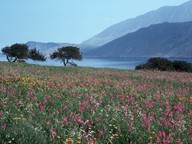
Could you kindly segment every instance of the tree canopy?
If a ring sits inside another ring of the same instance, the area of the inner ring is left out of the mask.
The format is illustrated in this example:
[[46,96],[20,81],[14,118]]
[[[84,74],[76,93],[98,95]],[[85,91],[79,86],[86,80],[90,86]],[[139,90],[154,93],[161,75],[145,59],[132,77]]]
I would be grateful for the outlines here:
[[36,48],[29,50],[28,57],[29,58],[35,61],[45,61],[46,59],[44,55],[39,52]]
[[73,59],[74,60],[81,60],[82,58],[82,54],[80,53],[80,49],[76,47],[72,46],[67,46],[65,47],[59,48],[54,52],[51,54],[50,53],[50,58],[53,59],[61,60],[63,62],[64,66],[67,66],[67,64],[72,64],[69,60]]
[[29,50],[28,46],[25,44],[19,44],[17,43],[10,46],[10,47],[8,46],[3,48],[2,51],[3,54],[6,55],[7,60],[10,62],[14,62],[30,58],[31,59],[33,60],[44,61],[46,60],[45,56],[39,52],[36,48]]

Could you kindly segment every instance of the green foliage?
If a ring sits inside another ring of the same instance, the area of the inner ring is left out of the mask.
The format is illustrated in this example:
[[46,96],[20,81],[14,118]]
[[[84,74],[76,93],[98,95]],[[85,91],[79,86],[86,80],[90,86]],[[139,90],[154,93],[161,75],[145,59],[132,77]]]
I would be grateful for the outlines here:
[[35,61],[46,61],[46,59],[44,55],[39,52],[36,48],[29,50],[28,54],[28,58],[29,58]]
[[27,59],[28,57],[28,46],[24,44],[20,44],[16,43],[16,44],[11,45],[13,46],[3,48],[2,51],[4,55],[6,55],[8,61],[13,62],[15,62],[19,59]]
[[33,60],[41,61],[45,61],[46,59],[44,55],[39,52],[36,48],[29,50],[27,45],[25,44],[21,44],[15,43],[17,44],[14,44],[9,47],[5,47],[2,49],[2,53],[5,55],[6,55],[7,60],[10,62],[23,61],[24,59],[28,59],[29,58]]
[[46,136],[46,132],[41,128],[43,127],[35,127],[29,123],[29,121],[16,120],[15,123],[13,120],[11,124],[6,127],[6,129],[0,129],[0,142],[4,144],[12,143],[21,144],[27,144],[25,143],[32,144],[47,144],[48,142],[48,137]]
[[77,60],[81,60],[82,58],[82,54],[80,53],[80,49],[76,47],[71,46],[67,46],[67,47],[58,48],[57,51],[56,51],[51,54],[50,53],[50,58],[53,59],[57,59],[62,61],[65,67],[68,63],[74,65],[72,64],[75,64],[68,61],[72,59]]
[[192,64],[190,63],[188,63],[184,61],[173,61],[173,62],[165,58],[155,57],[157,58],[150,58],[147,62],[147,63],[139,65],[134,68],[137,70],[152,70],[169,71],[175,71],[188,72],[192,72]]

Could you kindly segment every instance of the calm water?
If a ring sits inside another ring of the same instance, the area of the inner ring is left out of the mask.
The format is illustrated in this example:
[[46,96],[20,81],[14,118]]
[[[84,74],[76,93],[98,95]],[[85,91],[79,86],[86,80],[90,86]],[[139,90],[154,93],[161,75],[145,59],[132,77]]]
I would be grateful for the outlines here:
[[[84,67],[88,67],[105,68],[110,68],[127,69],[134,69],[137,65],[145,63],[148,59],[149,58],[85,58],[81,61],[73,61],[79,66]],[[64,66],[63,65],[60,61],[58,61],[47,59],[47,61],[45,62],[37,62],[30,60],[26,61],[29,63],[43,65]],[[192,58],[185,59],[179,58],[170,58],[170,60],[181,60],[189,62],[192,62]],[[6,60],[5,56],[0,55],[0,60],[2,61],[6,61]]]
[[[147,59],[145,58],[85,58],[81,61],[72,61],[75,63],[79,66],[84,67],[88,67],[105,68],[110,68],[127,69],[133,69],[139,64],[141,64],[147,61]],[[63,66],[63,65],[60,61],[50,60],[49,59],[45,62],[37,62],[29,61],[29,63],[39,64],[44,65],[48,65]]]

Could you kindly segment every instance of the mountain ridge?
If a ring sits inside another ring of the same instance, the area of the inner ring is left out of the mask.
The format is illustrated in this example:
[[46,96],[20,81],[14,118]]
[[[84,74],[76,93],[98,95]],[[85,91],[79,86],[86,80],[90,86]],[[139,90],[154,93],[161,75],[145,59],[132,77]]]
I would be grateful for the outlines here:
[[89,45],[83,44],[78,44],[64,43],[60,42],[62,43],[52,42],[39,42],[33,41],[29,41],[25,43],[27,44],[26,45],[30,48],[36,48],[40,50],[38,51],[40,51],[46,55],[48,55],[53,52],[58,48],[69,46],[74,46],[80,48],[81,52],[85,52],[94,48],[96,47],[94,47]]
[[85,55],[89,57],[156,57],[154,56],[163,57],[192,57],[192,21],[188,22],[184,22],[172,23],[164,22],[166,23],[152,25],[148,27],[139,29],[135,32],[129,33],[104,45],[100,47],[87,52]]
[[100,46],[105,44],[113,40],[131,32],[133,32],[141,28],[151,26],[149,25],[156,24],[166,22],[181,22],[192,21],[192,0],[189,1],[177,6],[167,6],[159,8],[159,9],[148,12],[142,15],[137,16],[137,17],[125,20],[119,23],[113,25],[109,27],[103,31],[98,34],[87,40],[82,42],[82,44],[87,44],[96,46]]

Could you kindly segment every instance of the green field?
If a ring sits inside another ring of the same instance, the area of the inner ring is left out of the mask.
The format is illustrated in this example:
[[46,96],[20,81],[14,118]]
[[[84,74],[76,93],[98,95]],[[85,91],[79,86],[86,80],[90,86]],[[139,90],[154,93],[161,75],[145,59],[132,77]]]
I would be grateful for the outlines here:
[[155,71],[139,71],[93,68],[40,66],[21,63],[14,63],[0,62],[0,143],[5,144],[11,143],[22,144],[50,144],[69,144],[130,144],[137,143],[148,144],[169,143],[188,144],[192,142],[192,73],[163,72]]

